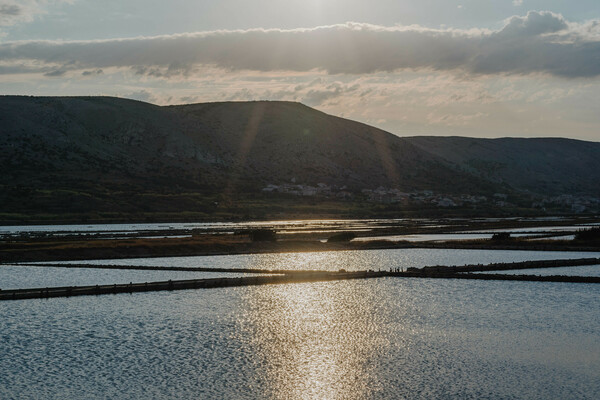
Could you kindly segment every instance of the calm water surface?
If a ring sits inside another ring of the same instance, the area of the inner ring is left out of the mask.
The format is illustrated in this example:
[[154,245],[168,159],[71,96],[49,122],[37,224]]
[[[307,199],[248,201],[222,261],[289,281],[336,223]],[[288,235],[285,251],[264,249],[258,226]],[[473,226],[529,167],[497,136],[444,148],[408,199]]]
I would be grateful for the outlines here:
[[377,240],[400,241],[418,242],[429,241],[465,240],[491,239],[492,235],[491,233],[448,233],[446,234],[421,234],[399,235],[376,236],[364,237],[359,237],[352,240],[355,241],[372,241]]
[[0,226],[0,234],[45,232],[49,233],[56,232],[105,232],[126,233],[150,230],[155,231],[159,230],[188,229],[197,229],[203,231],[226,230],[232,230],[269,227],[278,230],[292,230],[297,229],[310,230],[322,228],[337,229],[341,228],[348,229],[382,228],[396,225],[407,220],[401,219],[351,219],[343,220],[333,219],[331,220],[286,220],[235,222],[189,223],[139,223],[109,224],[33,225]]
[[[42,398],[131,399],[245,398],[294,399],[457,399],[600,399],[600,298],[597,284],[433,280],[402,278],[382,278],[370,280],[281,285],[0,302],[0,399]],[[100,261],[94,263],[193,266],[347,270],[434,265],[455,265],[563,258],[600,257],[600,253],[424,249],[381,250],[140,259]],[[48,286],[212,277],[210,272],[100,270],[41,267],[1,266],[0,287]]]
[[75,268],[40,267],[0,265],[0,289],[38,288],[42,287],[100,285],[104,284],[127,283],[131,282],[138,283],[158,281],[193,279],[201,279],[225,277],[234,277],[256,275],[254,274],[202,272],[192,271],[153,271],[119,270]]
[[521,274],[545,276],[554,275],[579,276],[589,276],[600,277],[600,265],[590,265],[586,266],[563,267],[547,268],[522,269],[518,270],[492,271],[487,271],[482,273],[495,273],[502,274],[521,275]]
[[47,399],[83,398],[90,399],[120,398],[125,399],[258,398],[281,399],[447,399],[600,399],[600,298],[596,285],[559,283],[467,281],[382,278],[373,280],[266,286],[5,302],[0,305],[0,399],[42,398]]
[[379,250],[335,251],[295,253],[260,254],[211,256],[173,257],[85,261],[91,264],[138,265],[196,267],[241,268],[312,270],[331,270],[336,271],[343,268],[349,271],[355,270],[400,268],[439,265],[461,265],[482,263],[487,264],[497,262],[512,262],[534,260],[565,259],[600,257],[600,252],[523,251],[452,249],[387,249]]
[[596,226],[600,225],[599,223],[589,223],[585,224],[565,226],[552,226],[532,227],[510,228],[504,228],[484,230],[476,230],[465,232],[466,233],[491,232],[556,232],[571,231],[586,230]]
[[[76,261],[63,263],[77,263],[124,265],[230,268],[241,268],[307,270],[327,270],[336,271],[343,268],[349,271],[356,270],[402,268],[438,265],[457,265],[535,260],[600,257],[600,252],[558,252],[443,249],[387,249],[383,250],[320,252],[268,254],[149,258],[108,260]],[[42,267],[0,266],[0,289],[7,289],[39,287],[151,282],[155,281],[243,276],[243,274],[182,271],[148,271]]]

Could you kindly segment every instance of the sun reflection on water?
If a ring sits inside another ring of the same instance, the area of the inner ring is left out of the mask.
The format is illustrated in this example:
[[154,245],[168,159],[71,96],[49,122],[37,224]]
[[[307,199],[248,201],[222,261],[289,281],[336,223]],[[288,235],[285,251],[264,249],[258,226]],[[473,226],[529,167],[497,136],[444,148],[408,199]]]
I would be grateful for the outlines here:
[[270,387],[266,389],[269,395],[276,398],[325,399],[364,398],[382,389],[373,378],[375,372],[373,360],[378,359],[381,351],[389,345],[385,335],[378,331],[383,324],[378,323],[377,301],[373,286],[358,282],[332,282],[313,284],[294,284],[263,287],[258,290],[248,291],[245,301],[249,311],[240,323],[262,359],[261,365]]

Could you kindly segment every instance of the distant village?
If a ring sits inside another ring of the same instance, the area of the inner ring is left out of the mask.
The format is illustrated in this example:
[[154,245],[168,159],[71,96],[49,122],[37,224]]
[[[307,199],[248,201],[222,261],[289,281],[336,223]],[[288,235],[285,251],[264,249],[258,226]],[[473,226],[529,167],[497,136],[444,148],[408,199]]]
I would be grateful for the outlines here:
[[[420,204],[441,207],[460,207],[477,204],[486,204],[498,207],[507,207],[516,206],[508,201],[508,195],[504,193],[496,193],[490,196],[463,194],[442,194],[429,190],[425,190],[410,192],[404,192],[395,188],[379,187],[375,189],[363,189],[359,192],[349,190],[345,185],[340,187],[319,183],[315,186],[297,183],[294,178],[291,183],[279,184],[269,184],[261,190],[266,193],[277,193],[301,196],[331,198],[346,200],[359,199],[374,203],[415,205]],[[561,195],[553,197],[542,197],[531,203],[531,208],[542,209],[559,207],[577,213],[589,211],[596,211],[600,209],[600,198],[588,196]]]
[[561,195],[547,198],[533,204],[533,208],[540,208],[544,210],[547,208],[554,207],[569,208],[572,212],[581,213],[591,211],[599,212],[600,208],[600,198],[596,197],[588,196]]

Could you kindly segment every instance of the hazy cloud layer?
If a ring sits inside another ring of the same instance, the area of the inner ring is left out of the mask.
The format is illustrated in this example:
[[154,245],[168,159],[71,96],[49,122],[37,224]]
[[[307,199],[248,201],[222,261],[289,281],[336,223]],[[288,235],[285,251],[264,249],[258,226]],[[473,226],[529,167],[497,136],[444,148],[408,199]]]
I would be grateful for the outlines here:
[[2,16],[2,18],[8,18],[17,16],[21,14],[21,7],[15,4],[9,4],[3,3],[5,4],[0,4],[0,16]]
[[558,14],[532,11],[525,16],[516,16],[506,20],[503,28],[497,31],[481,30],[431,29],[418,26],[388,27],[354,23],[296,30],[262,29],[205,32],[164,36],[94,41],[77,41],[65,42],[43,41],[12,42],[0,44],[0,57],[5,67],[0,72],[14,70],[16,66],[35,62],[37,71],[50,76],[60,76],[72,70],[96,70],[114,67],[132,69],[136,74],[162,78],[192,74],[197,66],[208,65],[230,70],[277,71],[293,71],[298,72],[321,70],[331,74],[366,74],[383,71],[432,69],[442,71],[453,70],[470,74],[517,74],[546,73],[563,77],[595,77],[600,75],[600,20],[583,23],[571,23]]
[[32,21],[36,15],[44,13],[47,6],[52,4],[61,3],[71,3],[76,0],[0,0],[0,26],[10,26],[19,23]]

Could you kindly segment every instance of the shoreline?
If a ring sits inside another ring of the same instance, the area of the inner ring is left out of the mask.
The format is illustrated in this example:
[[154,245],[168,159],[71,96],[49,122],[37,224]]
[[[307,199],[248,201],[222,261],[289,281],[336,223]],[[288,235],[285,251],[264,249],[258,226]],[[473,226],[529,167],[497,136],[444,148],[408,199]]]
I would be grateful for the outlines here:
[[[299,283],[309,283],[360,279],[387,278],[456,279],[543,282],[586,283],[600,283],[600,277],[553,275],[549,276],[529,275],[509,275],[488,273],[480,274],[455,272],[457,267],[440,266],[438,267],[410,268],[406,271],[398,271],[394,272],[369,270],[348,272],[341,270],[337,272],[329,271],[290,271],[282,274],[258,275],[248,277],[175,280],[152,282],[133,282],[121,284],[53,287],[0,290],[0,301],[35,299],[97,295],[117,294],[198,289],[206,289],[247,286]],[[493,268],[494,264],[479,266],[485,270]],[[578,260],[576,264],[585,264],[585,260]],[[564,262],[569,260],[553,260],[553,262]],[[470,266],[470,270],[473,271],[478,267]],[[506,263],[507,269],[513,269]],[[587,262],[593,261],[589,258]],[[525,264],[530,262],[514,264]]]
[[536,251],[557,251],[600,252],[600,246],[595,242],[591,243],[581,242],[576,244],[556,241],[539,242],[535,243],[517,240],[504,242],[493,242],[489,240],[432,242],[395,242],[383,240],[359,242],[346,242],[326,243],[316,240],[282,240],[274,242],[252,242],[235,238],[211,238],[126,239],[67,241],[56,241],[5,243],[0,245],[0,264],[6,264],[24,262],[61,261],[172,257],[208,256],[277,253],[288,253],[332,251],[373,250],[418,248],[433,249],[511,250]]

